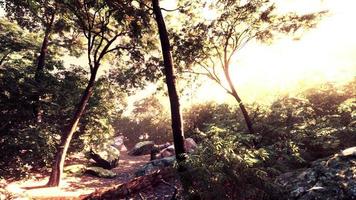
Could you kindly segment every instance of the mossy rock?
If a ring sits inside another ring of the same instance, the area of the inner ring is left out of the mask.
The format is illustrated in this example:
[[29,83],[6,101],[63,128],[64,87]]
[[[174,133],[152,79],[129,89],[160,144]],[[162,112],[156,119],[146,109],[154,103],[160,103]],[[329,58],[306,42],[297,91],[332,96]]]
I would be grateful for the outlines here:
[[309,168],[298,170],[294,172],[290,172],[283,174],[277,178],[276,182],[285,188],[289,197],[288,199],[299,200],[313,200],[318,199],[327,200],[356,199],[356,182],[355,178],[356,170],[356,147],[352,147],[342,151],[339,153],[329,157],[312,162]]
[[63,171],[68,174],[72,174],[80,176],[81,175],[85,172],[86,168],[86,166],[82,164],[75,164],[73,165],[65,166]]
[[109,170],[99,167],[87,167],[85,171],[85,174],[88,174],[102,178],[115,178],[117,175],[113,171]]
[[135,176],[142,176],[150,174],[155,172],[160,169],[168,167],[172,167],[176,161],[175,155],[170,157],[166,157],[164,158],[151,161],[141,167],[135,172]]
[[89,157],[93,159],[99,167],[101,167],[107,169],[111,169],[117,167],[119,163],[120,151],[114,147],[109,145],[100,145],[96,147],[91,149],[91,150],[89,153]]
[[153,141],[144,141],[136,143],[132,150],[128,153],[129,155],[134,156],[138,156],[150,154],[153,149],[154,149],[154,145],[155,145]]

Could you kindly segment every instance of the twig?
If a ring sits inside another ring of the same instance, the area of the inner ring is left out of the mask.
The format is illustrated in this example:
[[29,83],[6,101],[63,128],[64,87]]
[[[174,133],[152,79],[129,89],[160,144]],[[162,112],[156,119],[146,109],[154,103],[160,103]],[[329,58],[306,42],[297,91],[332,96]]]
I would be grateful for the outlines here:
[[141,200],[145,200],[145,199],[141,193],[138,193],[139,196]]

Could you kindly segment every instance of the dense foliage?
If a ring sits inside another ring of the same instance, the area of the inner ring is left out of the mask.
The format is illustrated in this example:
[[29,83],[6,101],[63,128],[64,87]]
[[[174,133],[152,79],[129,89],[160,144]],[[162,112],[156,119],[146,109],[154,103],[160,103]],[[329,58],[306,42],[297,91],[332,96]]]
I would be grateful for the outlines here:
[[[43,103],[45,112],[43,122],[39,124],[33,120],[33,116],[31,102],[31,96],[37,88],[33,81],[33,68],[30,66],[23,68],[18,68],[6,65],[6,69],[0,69],[0,82],[2,86],[0,103],[1,109],[0,117],[2,122],[0,131],[1,137],[0,144],[1,152],[8,152],[2,156],[0,160],[1,171],[0,176],[12,176],[16,174],[21,175],[21,173],[15,173],[15,171],[26,172],[31,168],[43,167],[49,164],[52,160],[61,133],[70,119],[73,110],[80,97],[81,92],[84,90],[87,73],[81,69],[75,67],[70,70],[60,70],[56,72],[51,72],[47,71],[44,84],[46,85],[45,89],[41,91],[45,98],[41,99]],[[85,114],[84,120],[80,124],[79,131],[74,142],[71,149],[75,151],[89,150],[90,145],[109,140],[115,133],[111,124],[113,117],[117,117],[122,111],[122,107],[125,103],[124,96],[115,89],[115,87],[104,79],[100,79],[97,84],[98,86],[92,99],[89,103],[90,107]],[[115,99],[115,101],[108,100]]]
[[[259,134],[253,135],[246,133],[240,123],[234,119],[236,110],[223,105],[210,104],[200,105],[200,109],[195,108],[194,118],[196,122],[200,120],[198,129],[191,133],[200,142],[199,150],[192,155],[187,163],[192,167],[194,179],[192,195],[197,195],[204,199],[218,197],[224,194],[227,199],[275,199],[279,196],[283,199],[279,193],[283,190],[273,183],[273,179],[282,173],[302,167],[308,166],[311,161],[331,155],[341,149],[356,145],[355,133],[356,129],[355,107],[356,99],[351,91],[355,86],[355,81],[341,88],[334,87],[331,83],[305,91],[298,97],[284,97],[277,100],[267,108],[254,108],[254,123]],[[212,110],[208,109],[216,107]]]

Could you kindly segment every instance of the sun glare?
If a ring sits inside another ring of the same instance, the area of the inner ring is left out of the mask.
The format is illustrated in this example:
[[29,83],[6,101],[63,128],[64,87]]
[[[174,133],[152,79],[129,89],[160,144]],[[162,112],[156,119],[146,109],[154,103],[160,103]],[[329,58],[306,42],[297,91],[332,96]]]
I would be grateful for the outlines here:
[[[289,92],[296,92],[301,89],[325,82],[331,82],[339,84],[347,82],[355,78],[356,66],[356,41],[353,36],[356,35],[356,26],[353,26],[353,19],[356,19],[356,13],[351,9],[356,7],[356,2],[351,0],[343,1],[342,3],[329,0],[301,0],[276,0],[280,12],[289,12],[294,11],[300,13],[308,13],[323,10],[329,10],[329,14],[313,29],[304,33],[300,40],[293,40],[290,38],[282,38],[276,41],[271,45],[263,45],[256,43],[250,43],[239,52],[234,58],[231,67],[231,73],[235,84],[243,99],[248,102],[264,100],[268,101],[279,95]],[[207,99],[211,98],[220,102],[227,99],[229,95],[222,95],[223,89],[215,84],[214,86],[203,87],[198,99]],[[215,95],[206,95],[215,93]]]

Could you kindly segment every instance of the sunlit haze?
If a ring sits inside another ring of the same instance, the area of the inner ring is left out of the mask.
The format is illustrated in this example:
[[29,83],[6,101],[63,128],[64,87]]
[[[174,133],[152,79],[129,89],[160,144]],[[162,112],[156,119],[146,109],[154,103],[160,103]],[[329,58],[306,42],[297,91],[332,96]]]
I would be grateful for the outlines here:
[[[353,10],[356,6],[356,2],[351,0],[339,1],[327,0],[323,1],[317,0],[276,0],[280,12],[285,12],[294,11],[300,13],[307,13],[328,9],[329,13],[315,28],[307,32],[298,40],[294,40],[290,38],[283,38],[274,42],[272,45],[263,45],[255,43],[250,43],[237,53],[232,63],[231,72],[235,83],[243,99],[249,102],[265,100],[271,100],[282,93],[291,92],[295,92],[306,87],[310,87],[327,81],[341,84],[351,80],[355,77],[356,67],[356,41],[354,37],[356,34],[356,27],[353,22],[356,17],[356,12]],[[220,87],[213,83],[206,85],[198,92],[197,101],[208,100],[215,100],[222,101],[231,99]]]
[[[310,87],[327,81],[341,84],[355,78],[356,64],[356,41],[354,37],[356,34],[356,28],[354,21],[356,14],[353,9],[356,8],[356,1],[352,0],[334,1],[336,0],[275,0],[279,12],[297,12],[302,14],[324,10],[329,10],[329,14],[323,18],[316,28],[312,29],[304,34],[298,41],[291,38],[282,38],[269,45],[264,45],[252,42],[245,46],[241,51],[237,53],[232,62],[231,73],[237,88],[243,100],[249,102],[265,100],[271,100],[277,96],[289,92],[295,92],[306,87]],[[192,103],[204,101],[216,100],[220,102],[232,100],[231,98],[221,87],[210,81],[206,81],[204,85],[197,91],[186,91],[182,101]],[[87,65],[86,55],[79,59],[66,59],[66,65],[72,64],[83,65]],[[176,4],[174,0],[167,0],[162,2],[162,7],[170,9],[174,8]],[[205,17],[212,16],[208,9],[204,9]],[[2,9],[0,9],[0,17],[4,14]],[[153,91],[154,86],[151,85],[149,91]],[[189,93],[194,93],[194,97],[189,95]],[[196,87],[192,84],[191,88]],[[146,95],[150,93],[146,91]]]

